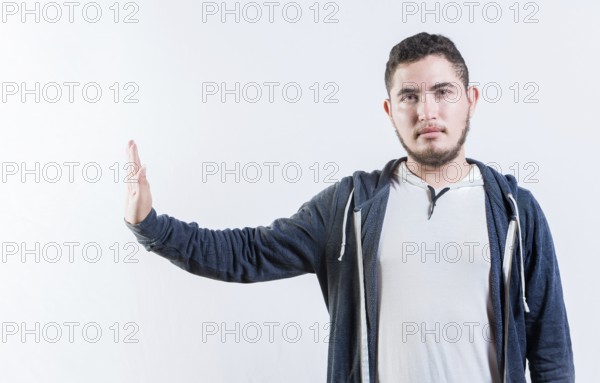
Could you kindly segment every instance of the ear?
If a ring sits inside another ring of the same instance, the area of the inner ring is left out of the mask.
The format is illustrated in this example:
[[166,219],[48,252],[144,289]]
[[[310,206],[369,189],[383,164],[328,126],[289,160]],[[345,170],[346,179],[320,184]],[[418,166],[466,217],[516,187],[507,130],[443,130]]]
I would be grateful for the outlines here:
[[383,107],[385,112],[392,121],[391,108],[391,102],[389,98],[384,100]]
[[478,101],[480,96],[479,89],[475,86],[470,86],[467,90],[467,98],[469,105],[469,117],[472,117],[475,111],[476,107]]

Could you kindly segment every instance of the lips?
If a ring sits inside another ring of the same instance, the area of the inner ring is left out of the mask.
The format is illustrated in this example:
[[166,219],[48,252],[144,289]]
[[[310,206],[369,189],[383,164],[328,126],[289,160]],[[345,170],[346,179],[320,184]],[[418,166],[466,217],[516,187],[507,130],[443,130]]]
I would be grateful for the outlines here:
[[426,127],[426,128],[422,130],[419,134],[419,135],[427,133],[437,132],[441,132],[441,129],[434,127]]

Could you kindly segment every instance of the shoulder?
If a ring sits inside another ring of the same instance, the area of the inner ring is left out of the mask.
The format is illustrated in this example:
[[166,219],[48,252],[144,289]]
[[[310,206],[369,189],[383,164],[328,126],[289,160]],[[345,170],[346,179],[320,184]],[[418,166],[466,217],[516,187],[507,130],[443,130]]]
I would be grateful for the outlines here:
[[542,207],[534,195],[529,189],[519,186],[518,195],[519,214],[521,230],[523,230],[526,243],[528,247],[534,246],[537,248],[547,245],[548,241],[552,244],[552,236],[550,228]]
[[383,187],[392,180],[396,171],[397,167],[406,157],[395,159],[391,159],[384,165],[382,169],[377,169],[370,171],[364,171],[360,170],[355,172],[353,176],[357,183],[361,188],[364,193],[368,196],[372,195],[377,190]]
[[398,160],[391,160],[381,169],[376,169],[371,171],[357,170],[350,175],[344,176],[336,182],[323,190],[314,197],[314,201],[332,206],[337,210],[341,206],[345,206],[348,202],[351,193],[354,191],[354,195],[355,201],[361,201],[367,199],[374,194],[374,192],[386,184],[397,163]]

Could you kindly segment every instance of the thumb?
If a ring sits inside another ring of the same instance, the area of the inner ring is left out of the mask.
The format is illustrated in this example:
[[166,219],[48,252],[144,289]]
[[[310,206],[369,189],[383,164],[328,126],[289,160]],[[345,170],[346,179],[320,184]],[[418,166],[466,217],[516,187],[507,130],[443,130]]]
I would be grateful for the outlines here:
[[142,181],[147,181],[146,174],[147,168],[145,163],[141,168],[139,174],[139,180]]

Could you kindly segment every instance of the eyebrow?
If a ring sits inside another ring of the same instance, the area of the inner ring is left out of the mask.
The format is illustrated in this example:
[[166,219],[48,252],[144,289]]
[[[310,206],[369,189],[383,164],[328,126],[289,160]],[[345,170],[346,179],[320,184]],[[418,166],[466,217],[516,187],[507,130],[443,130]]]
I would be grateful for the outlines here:
[[[417,88],[413,86],[408,86],[410,87],[405,87],[401,88],[397,94],[397,97],[404,96],[402,95],[408,94],[412,94],[417,92]],[[442,83],[437,83],[430,88],[430,91],[434,91],[438,90],[442,88],[446,88],[455,85],[451,82],[440,82]]]

